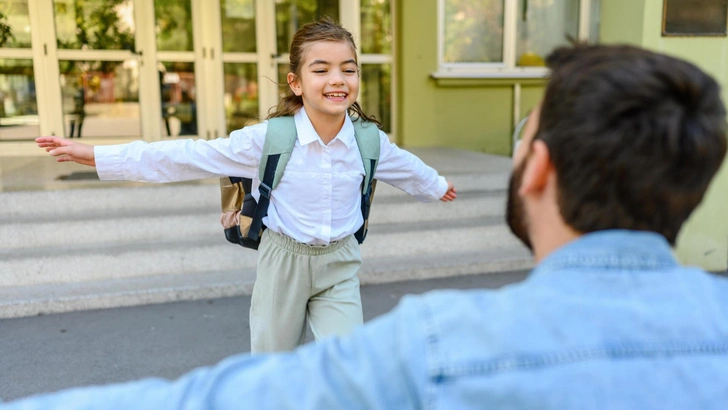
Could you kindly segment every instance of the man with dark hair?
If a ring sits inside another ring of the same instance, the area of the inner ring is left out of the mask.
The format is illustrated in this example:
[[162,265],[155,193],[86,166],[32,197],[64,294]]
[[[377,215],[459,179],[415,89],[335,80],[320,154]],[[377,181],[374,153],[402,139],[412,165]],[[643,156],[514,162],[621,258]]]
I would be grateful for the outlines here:
[[322,409],[606,408],[623,409],[724,409],[728,400],[728,281],[700,270],[681,267],[670,253],[681,225],[699,203],[726,152],[726,115],[717,83],[695,66],[677,59],[627,46],[580,46],[555,51],[547,60],[553,72],[542,103],[532,112],[515,156],[506,219],[514,232],[533,252],[538,265],[524,282],[498,290],[435,292],[405,299],[394,311],[361,327],[351,337],[325,340],[286,354],[232,357],[213,367],[194,371],[174,382],[152,380],[45,395],[9,404],[10,409],[98,408],[143,409],[187,408]]

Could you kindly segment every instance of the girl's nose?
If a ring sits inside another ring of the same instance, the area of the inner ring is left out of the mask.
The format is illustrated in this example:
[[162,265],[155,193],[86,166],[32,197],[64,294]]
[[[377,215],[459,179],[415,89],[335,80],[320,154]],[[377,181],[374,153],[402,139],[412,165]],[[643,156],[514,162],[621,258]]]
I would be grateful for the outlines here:
[[343,84],[344,82],[343,76],[341,72],[332,72],[329,80],[330,84],[334,85]]

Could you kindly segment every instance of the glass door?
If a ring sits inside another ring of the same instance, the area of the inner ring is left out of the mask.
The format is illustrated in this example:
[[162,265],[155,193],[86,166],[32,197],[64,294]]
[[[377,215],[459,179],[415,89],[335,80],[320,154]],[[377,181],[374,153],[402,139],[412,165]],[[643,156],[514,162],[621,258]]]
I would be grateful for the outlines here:
[[28,0],[0,0],[0,142],[7,141],[23,141],[35,139],[40,134],[38,106],[36,95],[36,74],[33,64],[33,55],[31,37],[31,28]]
[[198,64],[195,53],[193,9],[191,0],[154,0],[154,30],[157,67],[156,68],[160,99],[160,109],[158,134],[164,137],[195,136],[199,135],[198,100]]
[[[260,16],[266,14],[265,1],[243,0],[220,0],[220,14],[219,23],[214,26],[219,28],[222,47],[223,97],[225,124],[226,133],[259,121],[260,116],[267,108],[268,96],[261,96],[261,82],[265,82],[265,76],[268,69],[264,64],[259,64],[259,59],[265,55],[265,46],[260,47]],[[263,88],[269,87],[269,84],[262,84]]]
[[137,24],[135,14],[135,1],[129,0],[53,0],[52,6],[59,83],[63,121],[63,135],[68,138],[137,138],[141,135],[140,72],[140,55],[137,51]]
[[392,139],[394,102],[393,65],[394,43],[392,9],[391,0],[361,0],[359,13],[360,17],[360,24],[358,32],[360,55],[359,59],[361,68],[361,87],[359,101],[364,111],[369,115],[373,115],[382,123],[383,129]]

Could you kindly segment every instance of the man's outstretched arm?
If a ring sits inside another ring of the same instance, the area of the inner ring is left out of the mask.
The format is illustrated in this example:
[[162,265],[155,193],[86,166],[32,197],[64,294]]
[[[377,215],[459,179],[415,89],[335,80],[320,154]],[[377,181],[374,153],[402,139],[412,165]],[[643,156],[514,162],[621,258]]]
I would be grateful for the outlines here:
[[425,346],[414,310],[402,308],[401,303],[394,312],[377,319],[358,329],[351,337],[325,340],[317,344],[309,344],[289,353],[257,356],[242,355],[230,357],[213,367],[197,369],[174,381],[151,379],[122,384],[75,389],[32,397],[0,406],[0,410],[105,409],[241,409],[380,409],[389,408],[404,409],[419,408],[426,373]]

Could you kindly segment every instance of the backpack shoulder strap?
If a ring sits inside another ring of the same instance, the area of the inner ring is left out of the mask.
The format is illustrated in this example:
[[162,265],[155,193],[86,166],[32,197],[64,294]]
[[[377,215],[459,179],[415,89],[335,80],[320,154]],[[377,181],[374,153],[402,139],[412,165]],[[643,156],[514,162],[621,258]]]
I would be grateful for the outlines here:
[[259,178],[261,182],[266,181],[266,171],[270,162],[272,167],[273,179],[267,183],[271,190],[277,186],[283,174],[286,165],[289,159],[296,141],[297,133],[294,119],[292,116],[271,118],[268,122],[265,141],[263,146],[261,159],[259,169]]
[[359,244],[363,243],[367,235],[368,229],[368,221],[369,213],[376,183],[374,177],[378,163],[380,154],[380,140],[379,131],[376,125],[370,122],[366,122],[360,118],[352,122],[355,129],[355,136],[365,170],[365,176],[362,184],[361,209],[363,220],[363,224],[354,235]]
[[259,178],[261,182],[259,188],[260,195],[249,231],[249,237],[254,240],[258,240],[263,225],[262,220],[267,214],[270,201],[271,191],[276,188],[282,176],[295,144],[297,134],[294,119],[291,115],[286,117],[277,117],[268,119],[266,135],[259,167]]
[[370,191],[378,163],[380,154],[380,143],[379,130],[375,124],[370,122],[366,122],[361,119],[356,119],[353,123],[355,131],[355,136],[365,170],[365,182],[362,186],[362,194],[365,195]]

